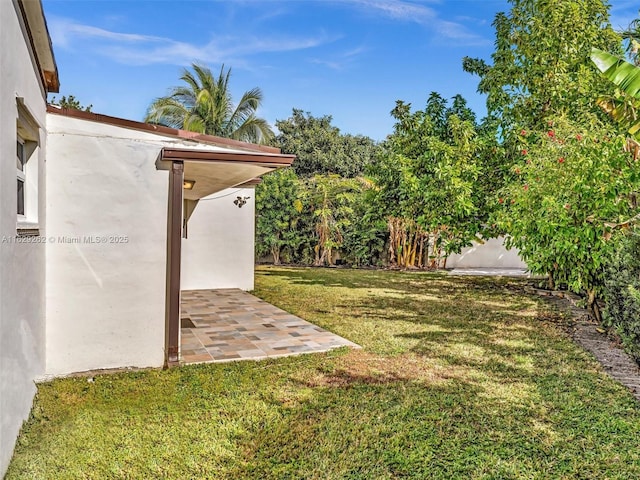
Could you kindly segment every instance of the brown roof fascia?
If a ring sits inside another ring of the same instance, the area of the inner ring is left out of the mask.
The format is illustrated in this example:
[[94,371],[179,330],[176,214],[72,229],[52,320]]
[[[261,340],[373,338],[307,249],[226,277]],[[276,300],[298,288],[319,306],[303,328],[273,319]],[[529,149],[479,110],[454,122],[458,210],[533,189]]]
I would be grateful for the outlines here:
[[[13,0],[17,6],[28,38],[30,48],[34,58],[41,82],[46,92],[54,93],[58,93],[60,85],[59,81],[57,65],[55,59],[51,39],[43,9],[41,0]],[[46,39],[44,44],[34,38],[34,29],[39,27],[35,23],[39,23],[40,31],[46,35]],[[47,69],[45,64],[49,64]]]
[[160,155],[160,161],[192,161],[215,162],[235,162],[250,163],[268,167],[279,168],[290,166],[295,158],[295,155],[260,153],[256,152],[252,153],[242,153],[185,149],[163,148]]
[[59,93],[60,89],[59,76],[58,78],[57,66],[56,71],[50,72],[52,71],[44,71],[44,75],[47,87],[47,91],[53,93]]
[[273,154],[280,154],[281,150],[276,147],[255,144],[211,135],[207,135],[168,127],[141,122],[90,112],[60,107],[53,105],[47,105],[47,112],[49,113],[101,123],[168,136],[224,147],[233,148],[255,152],[261,152]]

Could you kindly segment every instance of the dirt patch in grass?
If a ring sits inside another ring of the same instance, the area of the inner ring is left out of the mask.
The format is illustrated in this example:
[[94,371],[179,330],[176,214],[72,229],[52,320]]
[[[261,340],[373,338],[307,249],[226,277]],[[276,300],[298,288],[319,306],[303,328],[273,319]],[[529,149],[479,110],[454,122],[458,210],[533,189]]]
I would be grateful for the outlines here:
[[411,354],[402,354],[390,356],[385,356],[359,350],[355,351],[352,350],[335,361],[333,368],[330,372],[318,372],[303,381],[310,387],[347,387],[355,385],[380,385],[398,381],[409,382],[437,383],[456,378],[452,369],[442,369],[433,364],[426,363],[424,358]]

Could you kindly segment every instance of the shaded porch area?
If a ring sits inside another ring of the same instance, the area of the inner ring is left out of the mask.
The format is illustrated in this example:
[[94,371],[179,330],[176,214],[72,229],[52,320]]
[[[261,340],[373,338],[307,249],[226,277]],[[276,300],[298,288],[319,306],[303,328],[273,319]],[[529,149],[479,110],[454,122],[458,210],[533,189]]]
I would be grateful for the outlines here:
[[343,346],[361,348],[356,344],[297,317],[239,289],[219,289],[215,290],[189,290],[181,292],[181,363],[220,362],[249,359],[255,360],[301,354],[323,352]]

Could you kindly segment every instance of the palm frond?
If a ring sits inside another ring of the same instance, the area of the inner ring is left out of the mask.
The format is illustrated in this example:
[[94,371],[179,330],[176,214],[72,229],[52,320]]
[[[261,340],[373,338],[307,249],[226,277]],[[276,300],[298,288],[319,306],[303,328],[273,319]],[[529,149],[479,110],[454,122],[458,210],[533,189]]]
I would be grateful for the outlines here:
[[[201,87],[200,83],[196,77],[194,76],[192,72],[185,68],[181,77],[179,78],[182,80],[188,85],[193,92],[197,92]],[[195,67],[195,63],[193,66]]]
[[183,120],[185,115],[188,114],[188,109],[181,103],[169,97],[162,97],[155,100],[148,108],[144,121],[150,123],[162,125],[173,128],[183,128]]
[[592,48],[591,59],[603,74],[607,78],[620,88],[626,94],[636,98],[640,98],[640,68],[633,65],[623,59],[601,50]]
[[262,92],[258,87],[244,93],[244,94],[240,101],[229,117],[229,124],[236,127],[233,128],[236,129],[250,118],[255,117],[258,108],[262,100]]
[[264,119],[252,116],[248,118],[231,133],[231,138],[256,143],[266,143],[274,138],[274,133],[269,124]]
[[204,134],[207,133],[205,123],[203,119],[198,115],[189,115],[184,119],[182,128],[189,131],[196,132]]

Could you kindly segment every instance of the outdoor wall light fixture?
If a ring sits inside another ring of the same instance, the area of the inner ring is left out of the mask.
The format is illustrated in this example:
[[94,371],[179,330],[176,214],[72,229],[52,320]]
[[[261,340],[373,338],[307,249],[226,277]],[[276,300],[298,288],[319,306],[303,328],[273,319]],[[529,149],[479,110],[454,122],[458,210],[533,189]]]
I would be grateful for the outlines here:
[[187,190],[192,190],[196,182],[194,181],[196,180],[189,180],[185,179],[183,182],[183,188]]
[[242,208],[242,206],[246,204],[248,199],[250,199],[250,197],[245,197],[237,196],[233,203],[239,207],[237,208]]

